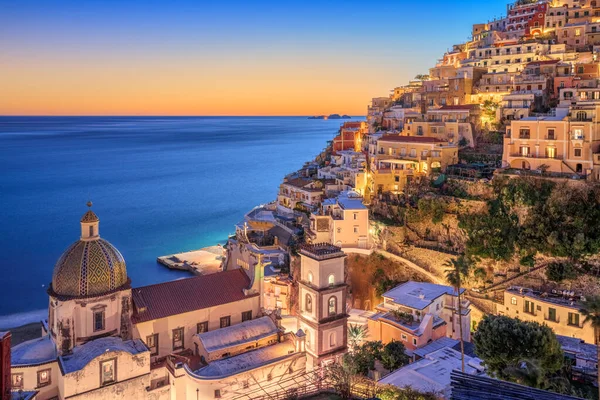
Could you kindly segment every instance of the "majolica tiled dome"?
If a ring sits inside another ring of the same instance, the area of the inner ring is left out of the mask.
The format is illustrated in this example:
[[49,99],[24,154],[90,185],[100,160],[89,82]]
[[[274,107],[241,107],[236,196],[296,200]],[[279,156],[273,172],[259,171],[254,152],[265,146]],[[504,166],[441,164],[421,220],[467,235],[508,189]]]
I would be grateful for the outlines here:
[[98,233],[99,219],[90,209],[81,219],[82,231],[82,239],[74,243],[64,252],[55,265],[52,280],[52,290],[55,294],[72,297],[82,297],[98,295],[110,292],[127,284],[127,276],[125,260],[119,251],[107,241],[99,237]]

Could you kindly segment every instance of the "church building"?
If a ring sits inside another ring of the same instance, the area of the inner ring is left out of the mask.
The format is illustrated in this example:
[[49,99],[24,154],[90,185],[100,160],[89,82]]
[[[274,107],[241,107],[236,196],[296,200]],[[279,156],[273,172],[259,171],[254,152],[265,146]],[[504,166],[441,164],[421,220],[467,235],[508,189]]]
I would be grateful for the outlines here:
[[30,393],[34,399],[194,399],[263,398],[288,392],[307,384],[307,371],[320,366],[346,350],[346,286],[344,282],[344,253],[333,245],[306,245],[300,250],[302,261],[302,280],[300,284],[302,303],[296,329],[285,331],[278,312],[266,312],[261,293],[264,277],[260,261],[248,269],[240,268],[132,289],[127,273],[125,259],[116,248],[100,236],[99,219],[91,208],[81,217],[81,237],[64,252],[55,265],[48,293],[49,299],[48,320],[42,322],[42,337],[12,347],[10,382],[12,392]]

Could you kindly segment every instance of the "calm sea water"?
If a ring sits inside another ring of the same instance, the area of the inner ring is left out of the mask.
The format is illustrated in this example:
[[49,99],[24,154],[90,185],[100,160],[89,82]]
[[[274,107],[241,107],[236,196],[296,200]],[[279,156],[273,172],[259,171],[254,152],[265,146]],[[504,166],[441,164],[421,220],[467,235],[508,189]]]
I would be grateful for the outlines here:
[[339,128],[341,121],[310,120],[302,117],[206,117],[190,118],[92,117],[0,117],[0,262],[2,286],[0,293],[0,327],[36,320],[46,313],[47,289],[55,262],[67,246],[79,238],[79,220],[86,210],[85,203],[91,198],[100,221],[100,235],[115,245],[124,255],[133,286],[140,286],[184,277],[183,273],[169,271],[155,262],[157,256],[196,249],[224,241],[244,214],[256,205],[274,200],[282,177],[317,155]]

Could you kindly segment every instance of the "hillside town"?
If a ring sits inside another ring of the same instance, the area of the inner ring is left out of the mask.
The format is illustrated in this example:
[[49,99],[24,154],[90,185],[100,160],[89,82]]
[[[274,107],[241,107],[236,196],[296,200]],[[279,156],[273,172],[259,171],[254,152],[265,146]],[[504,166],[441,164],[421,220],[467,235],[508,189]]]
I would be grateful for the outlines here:
[[600,59],[600,3],[588,0],[521,0],[508,5],[501,18],[474,24],[468,41],[453,45],[427,72],[371,101],[365,121],[346,121],[317,157],[283,178],[273,202],[258,206],[243,216],[217,257],[217,268],[173,259],[196,276],[148,286],[138,287],[127,275],[126,258],[100,234],[100,219],[89,203],[80,220],[81,236],[65,250],[54,267],[48,292],[48,318],[40,322],[41,337],[22,341],[9,332],[0,332],[0,397],[10,399],[291,399],[306,398],[457,399],[598,399],[600,319]]

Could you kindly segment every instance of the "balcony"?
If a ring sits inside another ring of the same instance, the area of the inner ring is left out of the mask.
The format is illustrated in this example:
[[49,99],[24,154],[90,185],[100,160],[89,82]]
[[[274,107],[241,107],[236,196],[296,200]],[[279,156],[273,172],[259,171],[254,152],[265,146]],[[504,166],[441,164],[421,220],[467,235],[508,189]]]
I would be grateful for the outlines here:
[[531,139],[530,134],[519,134],[519,137],[517,138],[522,139]]

